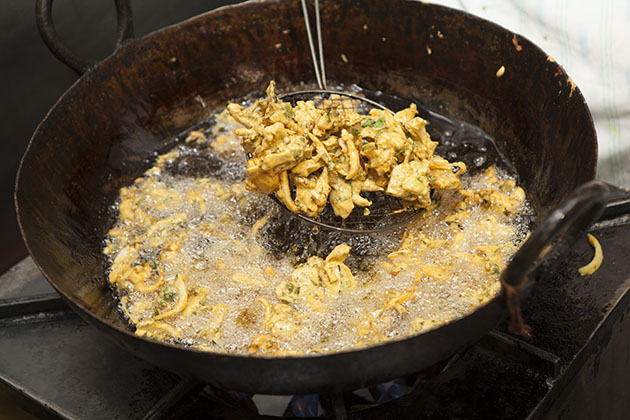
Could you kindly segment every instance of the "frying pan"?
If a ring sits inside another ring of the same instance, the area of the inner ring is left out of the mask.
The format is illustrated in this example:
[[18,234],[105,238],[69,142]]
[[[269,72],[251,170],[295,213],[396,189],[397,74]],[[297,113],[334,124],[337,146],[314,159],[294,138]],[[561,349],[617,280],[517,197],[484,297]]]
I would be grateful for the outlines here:
[[[104,275],[102,241],[112,222],[108,208],[115,200],[120,187],[127,185],[153,163],[157,150],[165,150],[176,136],[234,98],[262,90],[272,78],[281,86],[314,81],[299,1],[254,1],[222,8],[133,40],[129,3],[116,0],[119,20],[117,50],[96,65],[72,56],[57,40],[51,20],[51,0],[37,1],[38,22],[43,36],[53,52],[82,75],[54,106],[35,131],[20,165],[15,195],[19,223],[29,251],[42,273],[74,310],[125,349],[150,362],[219,387],[255,393],[300,393],[349,390],[416,372],[446,358],[481,337],[507,317],[505,291],[469,315],[427,333],[358,350],[315,356],[270,358],[212,353],[136,337],[117,309]],[[492,136],[514,165],[520,181],[538,214],[549,214],[502,275],[506,289],[523,298],[542,273],[553,275],[553,266],[540,263],[541,250],[548,244],[567,244],[566,239],[581,235],[602,211],[605,186],[593,180],[597,153],[595,131],[584,98],[561,67],[529,41],[494,24],[455,10],[414,1],[382,0],[324,1],[322,5],[328,79],[396,95],[479,127]],[[501,65],[506,68],[503,77],[495,76]]]

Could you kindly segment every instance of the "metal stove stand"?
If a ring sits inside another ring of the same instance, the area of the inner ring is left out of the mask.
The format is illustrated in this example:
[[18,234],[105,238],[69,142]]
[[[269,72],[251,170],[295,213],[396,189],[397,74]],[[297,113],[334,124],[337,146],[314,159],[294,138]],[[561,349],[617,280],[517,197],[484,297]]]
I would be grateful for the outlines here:
[[[508,334],[506,324],[491,333],[447,362],[407,379],[415,385],[407,395],[382,405],[375,405],[355,394],[321,395],[321,403],[330,419],[487,419],[491,418],[540,419],[625,418],[630,404],[630,389],[627,385],[630,369],[630,228],[628,191],[619,190],[601,221],[593,229],[604,250],[604,262],[595,275],[580,277],[576,269],[591,259],[592,252],[585,239],[578,243],[557,277],[538,282],[523,305],[523,313],[533,332],[531,339],[526,341]],[[214,389],[155,367],[130,355],[113,344],[69,310],[39,272],[31,259],[27,257],[0,278],[0,403],[14,405],[38,418],[91,419],[246,419],[269,418],[259,416],[249,395]]]

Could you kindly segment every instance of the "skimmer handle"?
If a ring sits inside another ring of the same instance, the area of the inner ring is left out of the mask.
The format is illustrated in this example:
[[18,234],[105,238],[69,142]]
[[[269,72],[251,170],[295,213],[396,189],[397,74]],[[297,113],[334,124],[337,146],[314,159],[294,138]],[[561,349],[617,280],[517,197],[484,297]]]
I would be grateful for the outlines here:
[[315,15],[317,38],[319,54],[319,64],[318,62],[312,35],[306,0],[301,0],[302,9],[304,17],[306,30],[315,73],[318,85],[320,89],[327,89],[326,81],[324,60],[323,53],[323,46],[321,32],[321,25],[319,7],[319,0],[314,0],[315,10]]

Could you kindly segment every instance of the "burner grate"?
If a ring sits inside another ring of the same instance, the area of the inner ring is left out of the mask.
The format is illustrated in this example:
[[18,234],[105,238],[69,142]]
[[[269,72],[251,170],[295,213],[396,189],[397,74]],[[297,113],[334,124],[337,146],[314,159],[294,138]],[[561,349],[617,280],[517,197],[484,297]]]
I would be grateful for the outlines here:
[[[398,420],[422,418],[556,418],[562,414],[569,418],[623,418],[630,395],[628,388],[617,385],[615,393],[601,392],[615,383],[624,384],[630,372],[630,274],[630,244],[626,239],[630,233],[630,223],[613,208],[612,219],[597,225],[595,233],[604,249],[604,263],[595,275],[584,277],[575,275],[575,268],[590,258],[592,252],[585,240],[577,244],[568,263],[555,279],[542,279],[523,303],[523,314],[533,328],[532,339],[526,342],[507,334],[505,324],[450,360],[412,377],[404,378],[410,388],[407,394],[388,385],[350,393],[319,396],[317,414],[327,419]],[[165,418],[208,419],[261,419],[256,403],[261,398],[240,393],[223,391],[179,377],[133,357],[117,347],[67,308],[38,271],[31,259],[27,258],[0,278],[0,392],[37,417],[109,419]],[[314,396],[293,398],[285,397],[286,407],[278,414],[290,418],[307,412],[293,409],[307,399],[318,400]],[[376,401],[401,396],[379,406]],[[614,206],[624,205],[621,199]]]

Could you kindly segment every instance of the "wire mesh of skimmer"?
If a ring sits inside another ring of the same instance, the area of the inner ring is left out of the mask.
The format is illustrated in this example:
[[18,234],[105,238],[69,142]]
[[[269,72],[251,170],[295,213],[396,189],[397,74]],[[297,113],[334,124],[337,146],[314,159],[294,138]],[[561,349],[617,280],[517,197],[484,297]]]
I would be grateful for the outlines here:
[[[392,229],[407,224],[421,213],[421,211],[403,205],[402,200],[388,195],[383,192],[363,192],[363,197],[371,201],[372,205],[367,208],[356,206],[348,217],[344,219],[335,214],[329,201],[324,209],[315,219],[299,214],[291,213],[295,216],[323,228],[347,232],[364,234]],[[300,101],[313,101],[316,107],[320,109],[335,109],[339,111],[353,111],[363,115],[368,115],[370,109],[377,108],[391,112],[388,108],[370,99],[344,92],[321,90],[309,90],[288,93],[277,97],[283,101],[295,106]],[[276,197],[272,196],[277,202],[284,206]],[[363,160],[360,165],[365,168]]]

